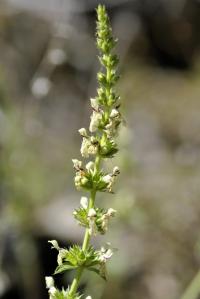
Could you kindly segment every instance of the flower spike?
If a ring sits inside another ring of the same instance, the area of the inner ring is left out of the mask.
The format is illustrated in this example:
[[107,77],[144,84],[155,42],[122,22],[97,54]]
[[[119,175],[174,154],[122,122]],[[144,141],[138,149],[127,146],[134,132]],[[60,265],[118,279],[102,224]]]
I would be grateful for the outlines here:
[[113,187],[117,177],[120,173],[120,169],[116,166],[109,172],[105,171],[101,165],[103,160],[113,158],[118,151],[116,140],[120,125],[122,121],[120,110],[120,98],[115,89],[115,86],[119,78],[117,71],[117,67],[119,60],[114,50],[117,40],[113,37],[109,19],[104,5],[99,5],[97,9],[97,21],[96,44],[99,51],[99,59],[101,66],[101,70],[97,75],[98,86],[96,96],[90,99],[91,107],[91,115],[88,129],[82,128],[78,131],[82,139],[80,151],[82,157],[88,161],[81,161],[77,159],[73,159],[72,161],[75,172],[74,184],[77,189],[89,193],[88,197],[82,196],[80,202],[80,207],[73,212],[74,219],[86,230],[82,246],[74,245],[68,249],[59,247],[57,240],[49,241],[54,249],[58,251],[57,261],[58,265],[54,274],[59,274],[73,269],[76,273],[71,285],[66,289],[60,290],[56,288],[52,277],[46,277],[46,285],[48,289],[50,299],[78,299],[83,298],[88,299],[92,299],[91,296],[83,297],[77,292],[81,276],[85,270],[93,271],[104,279],[106,279],[106,264],[113,254],[113,249],[103,247],[99,250],[94,249],[90,244],[90,239],[98,234],[106,234],[111,220],[115,215],[117,211],[112,208],[105,210],[96,206],[96,196],[98,191],[103,192],[113,193]]

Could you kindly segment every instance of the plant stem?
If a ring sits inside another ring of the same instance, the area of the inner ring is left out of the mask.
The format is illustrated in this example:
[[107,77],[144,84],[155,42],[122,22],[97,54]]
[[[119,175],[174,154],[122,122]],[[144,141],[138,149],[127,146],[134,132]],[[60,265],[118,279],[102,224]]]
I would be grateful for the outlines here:
[[[74,278],[70,288],[69,294],[72,295],[76,293],[83,270],[83,268],[81,267],[79,268],[78,269],[75,278]],[[86,251],[90,242],[90,238],[91,238],[88,227],[85,232],[82,248],[83,251]],[[90,194],[89,207],[89,209],[94,208],[96,194],[96,190],[92,190]],[[95,165],[94,167],[96,172],[100,171],[99,170],[101,159],[99,155],[98,154],[95,160]]]
[[78,269],[76,275],[76,277],[74,278],[70,288],[69,295],[74,295],[72,294],[76,293],[78,286],[83,270],[83,268],[81,267],[79,268]]
[[198,271],[196,275],[191,282],[180,299],[197,299],[199,294],[200,294],[200,271]]

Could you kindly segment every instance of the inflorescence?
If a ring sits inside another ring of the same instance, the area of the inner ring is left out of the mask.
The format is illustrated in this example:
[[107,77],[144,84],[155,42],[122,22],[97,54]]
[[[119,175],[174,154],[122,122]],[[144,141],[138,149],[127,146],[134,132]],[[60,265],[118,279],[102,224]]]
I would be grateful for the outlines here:
[[[53,277],[46,277],[46,285],[48,289],[50,299],[79,299],[83,297],[78,292],[79,281],[84,270],[93,271],[106,280],[106,264],[113,254],[113,249],[108,245],[98,250],[94,249],[90,244],[91,237],[100,234],[104,234],[107,232],[109,223],[112,217],[116,215],[116,210],[110,208],[107,210],[95,206],[95,200],[97,191],[104,192],[113,193],[113,186],[117,177],[120,173],[119,169],[116,165],[112,171],[108,173],[103,170],[100,163],[105,159],[113,158],[118,151],[118,147],[115,140],[122,119],[119,111],[120,105],[120,98],[115,90],[115,86],[119,78],[117,74],[118,56],[112,52],[117,42],[112,35],[112,31],[105,6],[99,5],[97,9],[97,47],[99,51],[99,59],[102,69],[97,75],[98,85],[96,97],[91,99],[92,112],[89,129],[81,128],[79,132],[82,138],[82,143],[80,151],[83,158],[88,159],[87,163],[74,159],[72,160],[75,172],[75,177],[74,182],[77,189],[89,192],[89,197],[81,197],[79,208],[75,210],[73,214],[79,225],[85,228],[85,234],[82,246],[74,245],[67,249],[60,247],[56,240],[49,241],[54,249],[58,251],[57,261],[58,265],[54,274],[58,274],[70,270],[76,270],[76,275],[71,285],[66,289],[59,290],[55,286]],[[90,295],[85,299],[91,299]]]

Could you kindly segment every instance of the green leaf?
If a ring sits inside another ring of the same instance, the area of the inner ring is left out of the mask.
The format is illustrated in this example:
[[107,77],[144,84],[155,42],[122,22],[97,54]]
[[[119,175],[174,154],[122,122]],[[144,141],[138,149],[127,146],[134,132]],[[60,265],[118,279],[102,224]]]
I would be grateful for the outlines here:
[[107,281],[107,279],[105,275],[102,275],[101,271],[100,270],[100,269],[92,267],[90,267],[86,269],[88,270],[95,273],[100,276],[100,277],[106,281]]
[[72,270],[78,267],[72,265],[66,264],[62,264],[64,265],[59,265],[56,269],[54,273],[55,274],[59,274],[69,270]]

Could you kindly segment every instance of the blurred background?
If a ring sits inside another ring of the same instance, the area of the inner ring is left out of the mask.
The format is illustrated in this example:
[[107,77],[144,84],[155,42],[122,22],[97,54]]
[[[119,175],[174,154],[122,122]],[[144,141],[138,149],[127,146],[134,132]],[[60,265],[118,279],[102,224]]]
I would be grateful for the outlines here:
[[[122,110],[126,123],[119,137],[120,154],[110,163],[110,168],[118,164],[122,171],[116,187],[116,195],[99,196],[99,205],[111,207],[118,210],[118,216],[112,223],[109,234],[95,241],[96,247],[109,240],[118,250],[109,265],[109,280],[106,284],[93,274],[85,273],[81,288],[96,299],[161,299],[178,299],[199,269],[200,263],[200,67],[200,0],[101,0],[107,7],[112,23],[114,33],[119,39],[117,51],[120,57],[121,80],[118,85],[118,90],[122,97]],[[0,0],[0,299],[43,299],[48,298],[44,277],[52,274],[56,265],[56,254],[46,241],[56,238],[64,247],[76,242],[81,243],[83,231],[72,218],[72,210],[78,206],[81,194],[76,191],[73,182],[72,158],[78,158],[81,140],[77,131],[80,127],[88,126],[90,113],[89,98],[95,95],[98,64],[94,40],[95,30],[95,9],[99,1],[92,0]],[[70,283],[72,272],[64,276],[56,277],[57,286]]]

